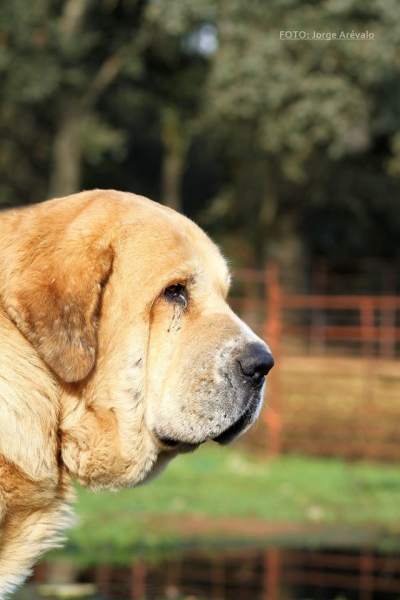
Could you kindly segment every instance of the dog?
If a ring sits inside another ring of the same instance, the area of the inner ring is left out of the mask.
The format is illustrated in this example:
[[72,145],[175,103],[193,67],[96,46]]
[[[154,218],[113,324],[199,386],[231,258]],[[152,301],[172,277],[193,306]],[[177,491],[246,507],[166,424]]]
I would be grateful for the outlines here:
[[132,487],[152,479],[176,454],[190,452],[209,439],[227,445],[256,420],[262,404],[264,378],[274,363],[268,347],[232,311],[226,301],[231,278],[226,263],[217,247],[198,226],[181,214],[138,195],[109,190],[95,190],[0,213],[0,598],[10,593],[28,576],[34,563],[46,550],[59,544],[71,518],[72,476],[83,486],[93,490]]

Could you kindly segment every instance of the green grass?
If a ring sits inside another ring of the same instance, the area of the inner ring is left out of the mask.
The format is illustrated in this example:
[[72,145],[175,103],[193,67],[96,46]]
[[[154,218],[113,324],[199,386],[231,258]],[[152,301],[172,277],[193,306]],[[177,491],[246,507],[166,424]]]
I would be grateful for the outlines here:
[[[350,528],[354,530],[368,529],[397,535],[400,531],[400,469],[392,465],[378,465],[363,463],[347,463],[338,459],[328,460],[289,456],[270,461],[257,459],[230,448],[207,446],[192,454],[176,458],[161,477],[147,486],[115,493],[92,493],[79,489],[76,510],[79,517],[78,526],[69,532],[69,540],[65,552],[79,556],[83,562],[104,561],[125,562],[135,555],[157,557],[173,546],[198,543],[218,538],[218,542],[241,538],[264,538],[257,529],[258,520],[261,528],[267,522],[299,525],[302,530],[310,528],[315,532],[317,526],[332,530]],[[235,528],[235,519],[248,519],[252,524],[246,537]],[[192,525],[186,525],[185,519],[190,515]],[[193,528],[193,514],[197,524]],[[218,526],[222,519],[225,527]]]

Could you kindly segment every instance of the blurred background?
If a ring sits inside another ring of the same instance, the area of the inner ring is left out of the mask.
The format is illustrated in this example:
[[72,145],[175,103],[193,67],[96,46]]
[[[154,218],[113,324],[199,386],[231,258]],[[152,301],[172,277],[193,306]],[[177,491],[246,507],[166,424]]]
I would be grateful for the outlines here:
[[265,407],[258,424],[232,448],[204,447],[194,455],[177,458],[160,479],[147,487],[114,495],[78,493],[78,521],[63,549],[47,555],[18,599],[47,596],[148,599],[257,600],[305,599],[394,600],[400,596],[400,367],[400,2],[390,0],[2,0],[0,10],[0,208],[25,205],[91,188],[116,188],[146,195],[193,218],[218,242],[231,264],[235,279],[230,301],[235,310],[271,345],[277,363],[269,379]]

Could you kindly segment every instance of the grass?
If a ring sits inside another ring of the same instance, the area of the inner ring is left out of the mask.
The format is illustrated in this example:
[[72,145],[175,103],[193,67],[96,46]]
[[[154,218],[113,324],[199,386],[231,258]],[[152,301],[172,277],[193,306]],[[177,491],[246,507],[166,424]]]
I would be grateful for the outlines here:
[[272,461],[258,459],[229,448],[205,446],[192,455],[177,457],[161,477],[147,486],[131,490],[122,490],[116,494],[108,493],[93,494],[79,489],[76,509],[79,519],[78,526],[69,533],[69,540],[65,552],[79,557],[83,562],[104,561],[123,562],[135,555],[156,557],[172,546],[214,541],[256,539],[263,541],[268,535],[268,524],[272,523],[275,534],[279,529],[277,525],[298,527],[304,533],[310,527],[314,533],[319,528],[360,530],[365,529],[389,533],[395,535],[400,534],[400,469],[395,466],[363,463],[347,463],[339,459],[315,459],[292,456],[285,456]]

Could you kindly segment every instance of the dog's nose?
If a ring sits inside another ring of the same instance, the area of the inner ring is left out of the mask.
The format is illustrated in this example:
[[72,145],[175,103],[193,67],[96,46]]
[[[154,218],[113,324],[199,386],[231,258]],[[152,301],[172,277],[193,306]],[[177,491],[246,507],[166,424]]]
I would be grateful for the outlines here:
[[265,345],[258,343],[252,343],[247,346],[245,352],[238,360],[241,371],[246,377],[251,384],[255,387],[261,387],[264,382],[264,379],[274,365],[274,360],[271,354]]

